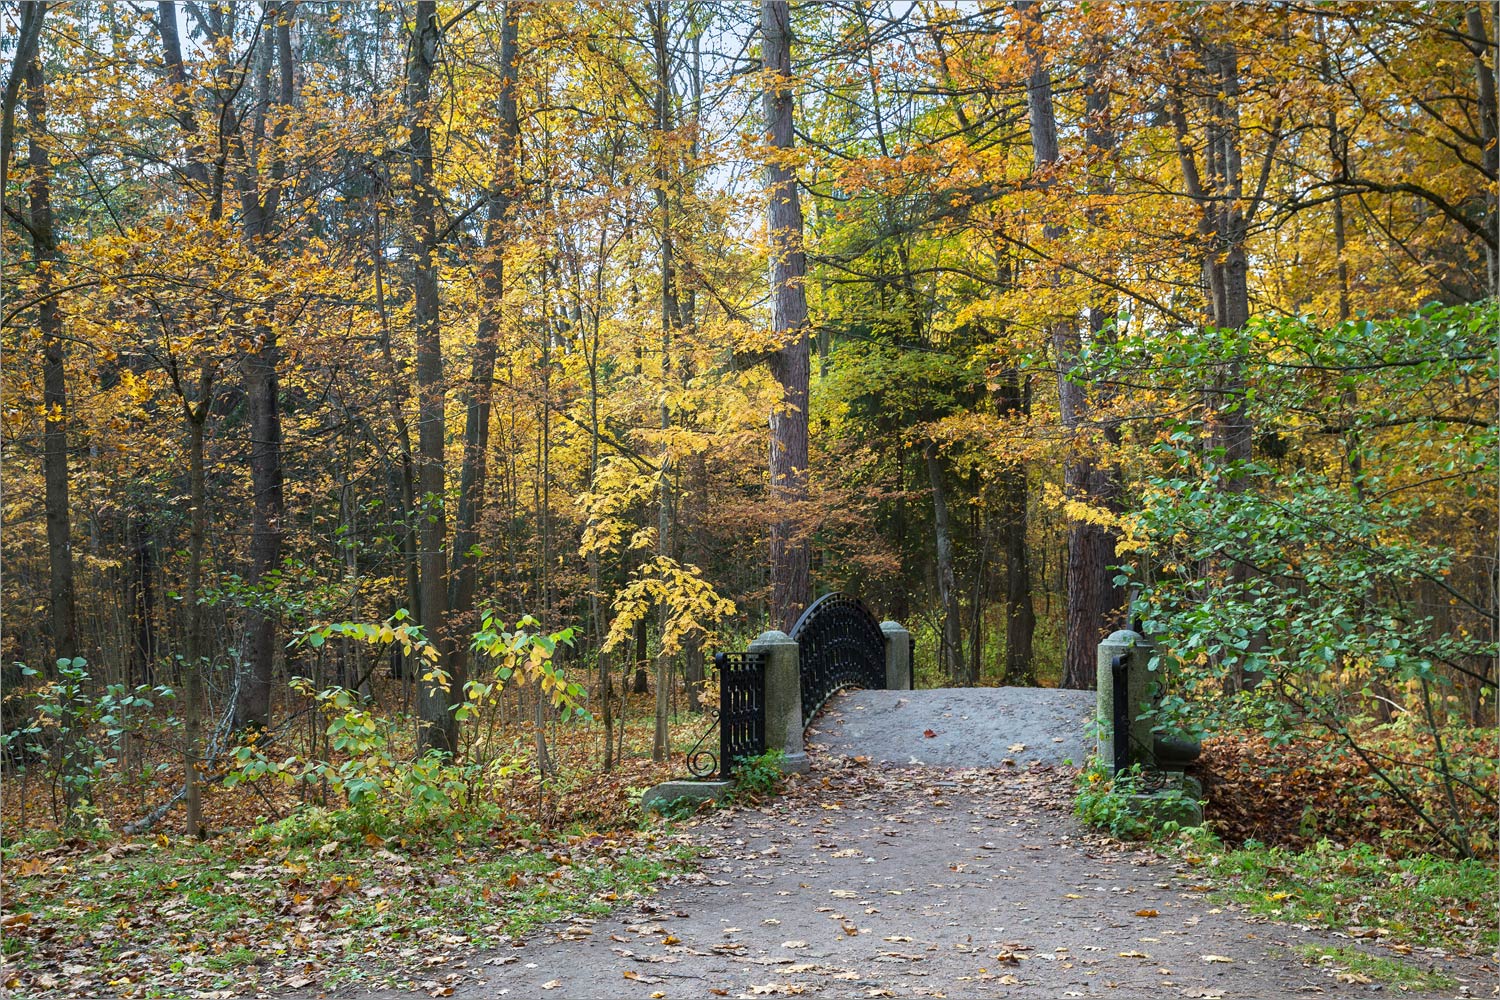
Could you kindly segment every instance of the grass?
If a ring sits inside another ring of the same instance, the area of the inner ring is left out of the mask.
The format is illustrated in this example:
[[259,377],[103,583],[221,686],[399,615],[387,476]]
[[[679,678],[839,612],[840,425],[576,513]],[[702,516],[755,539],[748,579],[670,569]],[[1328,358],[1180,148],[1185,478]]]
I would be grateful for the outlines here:
[[1329,967],[1340,981],[1353,984],[1382,983],[1403,990],[1435,991],[1452,989],[1457,986],[1457,981],[1445,973],[1423,969],[1409,962],[1396,958],[1370,955],[1352,948],[1305,945],[1295,949],[1308,962]]
[[1493,952],[1500,944],[1496,908],[1500,893],[1500,873],[1493,864],[1475,860],[1453,860],[1423,855],[1392,857],[1362,843],[1344,848],[1323,840],[1304,852],[1253,844],[1231,851],[1202,836],[1195,843],[1204,856],[1188,855],[1201,868],[1190,879],[1209,874],[1221,899],[1235,901],[1254,913],[1277,919],[1341,929],[1362,929],[1368,936],[1410,945],[1435,946],[1462,953]]
[[324,986],[367,980],[395,981],[402,973],[421,974],[424,962],[490,947],[560,918],[602,914],[621,902],[652,891],[659,880],[690,865],[693,851],[656,830],[600,834],[587,830],[558,833],[546,840],[448,831],[417,839],[307,839],[281,823],[254,836],[205,841],[153,839],[113,853],[67,842],[13,847],[6,860],[6,987],[16,995],[36,995],[60,988],[121,995],[151,995],[167,969],[181,993],[236,985],[274,992],[303,975]]

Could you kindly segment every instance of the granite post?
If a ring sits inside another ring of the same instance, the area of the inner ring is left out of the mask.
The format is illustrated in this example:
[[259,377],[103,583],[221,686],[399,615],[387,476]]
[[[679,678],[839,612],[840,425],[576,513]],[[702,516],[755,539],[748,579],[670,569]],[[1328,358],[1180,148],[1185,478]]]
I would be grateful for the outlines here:
[[896,621],[886,621],[879,624],[885,639],[885,680],[887,690],[910,690],[914,684],[914,665],[911,661],[910,631]]
[[781,770],[791,773],[805,773],[811,768],[805,750],[800,686],[799,647],[797,642],[780,630],[771,630],[762,633],[748,645],[748,652],[765,654],[765,723],[767,750],[781,749],[785,755]]
[[1154,705],[1153,695],[1155,675],[1147,668],[1154,651],[1151,644],[1138,633],[1130,630],[1117,630],[1099,644],[1096,665],[1096,701],[1099,756],[1111,774],[1123,769],[1130,762],[1115,759],[1115,715],[1114,664],[1117,657],[1124,656],[1128,662],[1127,694],[1128,706],[1129,754],[1132,760],[1146,766],[1154,766],[1151,710]]

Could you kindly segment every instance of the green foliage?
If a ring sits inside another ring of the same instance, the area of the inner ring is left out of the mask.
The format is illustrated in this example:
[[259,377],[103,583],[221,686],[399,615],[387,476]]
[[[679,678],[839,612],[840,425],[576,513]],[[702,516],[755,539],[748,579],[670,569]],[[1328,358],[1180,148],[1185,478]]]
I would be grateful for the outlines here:
[[[1464,857],[1484,848],[1471,817],[1494,812],[1493,760],[1449,752],[1446,738],[1483,704],[1493,705],[1495,688],[1486,673],[1498,650],[1486,606],[1493,524],[1458,535],[1442,526],[1481,494],[1493,496],[1497,468],[1493,302],[1427,310],[1406,319],[1349,323],[1327,331],[1298,320],[1254,323],[1242,330],[1126,337],[1095,361],[1121,377],[1150,370],[1190,416],[1167,425],[1150,446],[1157,470],[1144,477],[1130,529],[1148,551],[1124,569],[1119,582],[1140,584],[1139,611],[1161,652],[1152,664],[1166,681],[1162,721],[1188,731],[1253,727],[1275,743],[1312,729],[1367,757],[1370,722],[1394,714],[1413,734],[1421,761],[1378,759],[1372,770],[1387,792],[1402,799],[1445,850]],[[1263,459],[1228,463],[1207,416],[1193,406],[1200,372],[1236,365],[1249,388],[1236,404],[1275,445]],[[1375,369],[1381,373],[1379,393],[1354,406],[1350,398]]]
[[[57,659],[51,677],[26,694],[28,714],[24,724],[0,735],[0,747],[17,774],[29,781],[34,778],[53,789],[53,807],[59,824],[72,826],[95,818],[88,798],[103,775],[119,763],[125,739],[145,733],[159,735],[177,726],[180,720],[154,712],[157,702],[174,698],[174,692],[166,686],[107,684],[101,692],[93,682],[85,658]],[[39,671],[18,662],[19,671],[26,681],[39,677]]]
[[[325,720],[326,754],[320,757],[275,759],[252,739],[234,750],[224,784],[229,787],[266,778],[325,787],[344,798],[347,807],[337,812],[333,821],[343,830],[384,834],[394,831],[444,828],[469,821],[482,806],[481,786],[509,778],[520,766],[508,755],[498,753],[481,737],[487,714],[509,681],[530,681],[561,710],[562,718],[587,717],[580,704],[585,692],[553,660],[559,645],[572,641],[573,629],[547,634],[530,631],[538,622],[524,616],[513,629],[486,612],[470,647],[491,670],[466,682],[462,700],[450,708],[464,728],[470,753],[458,761],[434,750],[414,758],[404,748],[404,720],[379,712],[354,691],[338,686],[317,690],[307,678],[295,678],[292,688],[311,700]],[[393,645],[429,664],[422,680],[447,685],[447,674],[437,666],[438,652],[404,610],[383,623],[334,623],[306,630],[299,640],[316,649],[332,637],[349,638],[378,645]]]
[[[1075,780],[1078,789],[1074,805],[1075,814],[1086,824],[1100,829],[1121,840],[1157,840],[1175,836],[1185,829],[1181,821],[1172,817],[1185,815],[1192,806],[1191,796],[1180,787],[1151,788],[1139,763],[1111,777],[1099,758],[1093,757]],[[1137,797],[1151,795],[1148,804]]]
[[780,790],[785,777],[782,767],[785,760],[785,752],[779,749],[772,749],[758,756],[738,760],[734,772],[734,785],[732,797],[754,801],[774,795]]
[[435,750],[408,760],[396,751],[401,742],[400,723],[363,705],[355,692],[336,687],[314,692],[308,680],[296,678],[293,687],[311,698],[326,721],[328,759],[301,760],[294,756],[275,761],[252,740],[231,752],[231,769],[223,781],[229,787],[270,777],[284,782],[323,785],[344,798],[348,808],[334,812],[331,822],[345,832],[386,834],[396,830],[420,830],[446,827],[471,819],[482,800],[478,793],[481,783],[506,777],[515,766],[496,762],[454,762]]

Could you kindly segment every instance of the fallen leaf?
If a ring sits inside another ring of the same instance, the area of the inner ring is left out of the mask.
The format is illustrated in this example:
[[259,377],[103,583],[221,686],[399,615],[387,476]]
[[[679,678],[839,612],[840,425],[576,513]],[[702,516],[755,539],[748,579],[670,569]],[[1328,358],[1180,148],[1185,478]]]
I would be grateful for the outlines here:
[[1143,909],[1136,911],[1136,916],[1144,918],[1154,918],[1159,916],[1159,912],[1154,909]]
[[937,735],[932,729],[928,729],[923,732],[924,737],[929,738],[933,738]]
[[1017,753],[1023,752],[1026,748],[1026,744],[1017,742],[1019,743],[1014,743],[1008,746],[1008,752]]
[[560,980],[555,979],[542,984],[541,988],[544,990],[554,990],[562,985]]
[[1149,954],[1138,951],[1127,951],[1119,953],[1119,957],[1126,958],[1139,958],[1143,959],[1150,958]]
[[1226,956],[1211,954],[1206,954],[1201,956],[1202,960],[1206,963],[1219,963],[1228,964],[1233,962],[1232,958]]

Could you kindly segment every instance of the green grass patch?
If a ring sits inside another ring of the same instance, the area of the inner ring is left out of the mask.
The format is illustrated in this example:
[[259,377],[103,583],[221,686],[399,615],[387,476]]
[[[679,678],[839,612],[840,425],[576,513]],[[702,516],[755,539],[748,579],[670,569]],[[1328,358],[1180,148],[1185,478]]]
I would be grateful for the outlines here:
[[1370,955],[1352,948],[1303,945],[1295,949],[1308,962],[1328,969],[1341,981],[1353,984],[1382,983],[1403,990],[1433,991],[1453,989],[1458,984],[1454,978],[1442,972],[1423,969],[1410,962],[1398,958]]
[[[1277,919],[1341,929],[1353,927],[1367,929],[1371,936],[1417,945],[1434,946],[1465,953],[1490,952],[1500,945],[1496,923],[1496,901],[1500,896],[1500,874],[1495,865],[1476,860],[1454,860],[1422,855],[1392,858],[1363,843],[1343,848],[1324,840],[1303,852],[1248,843],[1238,850],[1224,850],[1215,843],[1199,837],[1197,844],[1205,856],[1188,856],[1210,875],[1220,896],[1243,905],[1252,912]],[[1198,879],[1198,871],[1186,877]]]

